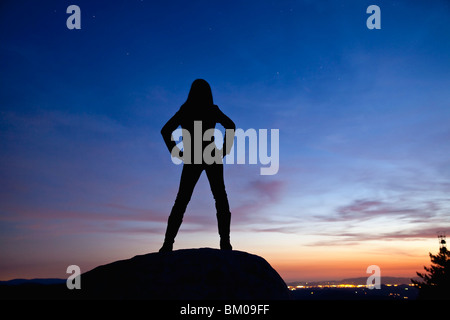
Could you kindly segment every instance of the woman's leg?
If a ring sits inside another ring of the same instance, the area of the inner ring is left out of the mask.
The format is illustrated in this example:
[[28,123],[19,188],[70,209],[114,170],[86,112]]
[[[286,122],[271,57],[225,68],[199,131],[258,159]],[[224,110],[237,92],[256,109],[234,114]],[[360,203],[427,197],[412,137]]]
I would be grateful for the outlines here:
[[216,214],[218,222],[218,229],[221,240],[220,241],[220,246],[222,250],[232,250],[232,247],[230,243],[230,229],[231,215],[227,196],[225,188],[223,173],[223,164],[214,164],[208,165],[205,169],[215,201],[216,210],[217,212]]
[[183,219],[186,208],[190,200],[195,186],[203,170],[202,166],[198,165],[187,165],[185,164],[182,171],[179,188],[176,199],[169,216],[163,247],[160,250],[160,252],[172,251],[173,243]]

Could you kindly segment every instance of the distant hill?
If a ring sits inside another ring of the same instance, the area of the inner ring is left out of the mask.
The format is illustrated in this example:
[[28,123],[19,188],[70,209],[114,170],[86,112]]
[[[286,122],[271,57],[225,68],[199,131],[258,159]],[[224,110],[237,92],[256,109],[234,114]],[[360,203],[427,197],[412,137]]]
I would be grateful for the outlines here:
[[[405,284],[410,284],[411,282],[411,278],[401,277],[381,276],[381,284],[398,284],[396,285]],[[360,284],[365,285],[367,281],[367,277],[359,277],[357,278],[351,278],[343,279],[342,282],[358,285]]]
[[66,279],[52,278],[37,278],[35,279],[14,279],[6,281],[0,281],[0,285],[15,285],[34,284],[39,284],[43,285],[58,284],[66,283]]
[[171,300],[242,300],[249,299],[272,300],[290,299],[290,294],[285,282],[266,260],[261,257],[241,251],[226,251],[208,248],[179,250],[169,253],[152,253],[136,256],[130,259],[118,261],[98,267],[81,275],[81,290],[68,290],[65,284],[56,284],[44,285],[36,283],[25,283],[14,286],[0,286],[0,298],[57,299],[144,299]]

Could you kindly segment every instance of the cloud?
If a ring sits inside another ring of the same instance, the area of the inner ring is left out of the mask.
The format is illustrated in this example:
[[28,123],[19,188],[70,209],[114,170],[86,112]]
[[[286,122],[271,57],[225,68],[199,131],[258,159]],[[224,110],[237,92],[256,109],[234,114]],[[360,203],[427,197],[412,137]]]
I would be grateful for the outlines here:
[[256,180],[249,183],[249,188],[250,188],[256,191],[257,195],[261,198],[268,200],[268,202],[274,202],[278,201],[284,186],[284,182],[280,180],[274,180],[268,181],[260,180]]
[[413,201],[402,201],[398,200],[394,202],[390,202],[371,199],[357,199],[347,205],[341,206],[335,209],[335,214],[324,216],[314,216],[319,220],[332,222],[337,221],[363,221],[383,217],[392,217],[410,220],[416,219],[416,222],[436,216],[439,212],[440,206],[438,201],[427,200],[423,202]]
[[331,246],[356,245],[366,241],[405,241],[436,237],[437,232],[450,232],[450,224],[448,220],[448,199],[443,198],[425,199],[410,196],[405,198],[399,197],[394,200],[381,199],[355,199],[346,205],[338,206],[331,215],[313,216],[311,223],[312,227],[309,235],[321,237],[321,240],[309,242],[307,246]]
[[328,233],[316,234],[328,238],[324,240],[316,241],[304,244],[308,246],[328,246],[357,245],[365,241],[392,241],[399,240],[403,241],[414,240],[420,240],[430,238],[436,238],[437,234],[445,231],[446,230],[450,230],[450,224],[438,225],[423,228],[406,228],[390,232],[374,232],[370,233],[366,232],[348,232],[344,231],[331,234]]
[[[267,181],[259,179],[247,183],[245,187],[241,187],[241,194],[246,195],[240,199],[239,199],[241,203],[234,208],[232,203],[231,206],[232,214],[236,217],[238,221],[243,222],[256,223],[256,222],[260,223],[263,218],[261,216],[261,211],[266,209],[275,204],[281,201],[282,192],[285,184],[285,182],[280,180],[273,180]],[[258,219],[254,217],[258,215]]]

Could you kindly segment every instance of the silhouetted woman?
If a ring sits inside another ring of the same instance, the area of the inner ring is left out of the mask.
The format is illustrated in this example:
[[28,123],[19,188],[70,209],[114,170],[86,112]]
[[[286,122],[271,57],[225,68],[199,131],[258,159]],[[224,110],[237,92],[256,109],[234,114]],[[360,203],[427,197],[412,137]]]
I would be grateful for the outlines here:
[[[194,131],[198,134],[201,126],[201,139],[206,130],[215,128],[216,123],[220,123],[226,129],[232,129],[233,134],[229,136],[225,135],[222,149],[213,148],[212,154],[218,151],[219,155],[224,152],[224,156],[230,152],[234,135],[235,123],[229,118],[214,104],[210,86],[205,80],[197,79],[192,84],[187,100],[167,123],[162,128],[161,132],[169,152],[184,161],[178,193],[169,217],[163,245],[159,252],[172,252],[174,240],[181,224],[187,206],[190,200],[195,186],[202,172],[206,173],[215,202],[218,230],[220,237],[220,249],[225,250],[233,250],[230,241],[230,225],[231,215],[224,183],[222,157],[215,157],[216,161],[205,161],[203,154],[206,147],[214,141],[214,137],[209,141],[196,141]],[[179,150],[172,138],[172,133],[179,125],[183,130],[183,151]],[[228,138],[231,143],[226,143]]]

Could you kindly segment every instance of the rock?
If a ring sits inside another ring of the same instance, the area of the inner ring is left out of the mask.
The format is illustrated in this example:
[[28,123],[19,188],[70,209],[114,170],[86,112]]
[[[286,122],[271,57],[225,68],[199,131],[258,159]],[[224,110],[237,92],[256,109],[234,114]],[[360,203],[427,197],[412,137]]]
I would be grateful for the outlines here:
[[208,248],[192,249],[179,250],[168,253],[151,253],[143,255],[139,255],[127,260],[122,260],[98,267],[81,275],[81,290],[74,290],[72,297],[100,299],[149,299],[172,300],[220,300],[224,299],[231,300],[253,299],[272,300],[289,299],[289,292],[285,283],[276,271],[270,266],[268,262],[259,256],[239,251],[224,251]]

